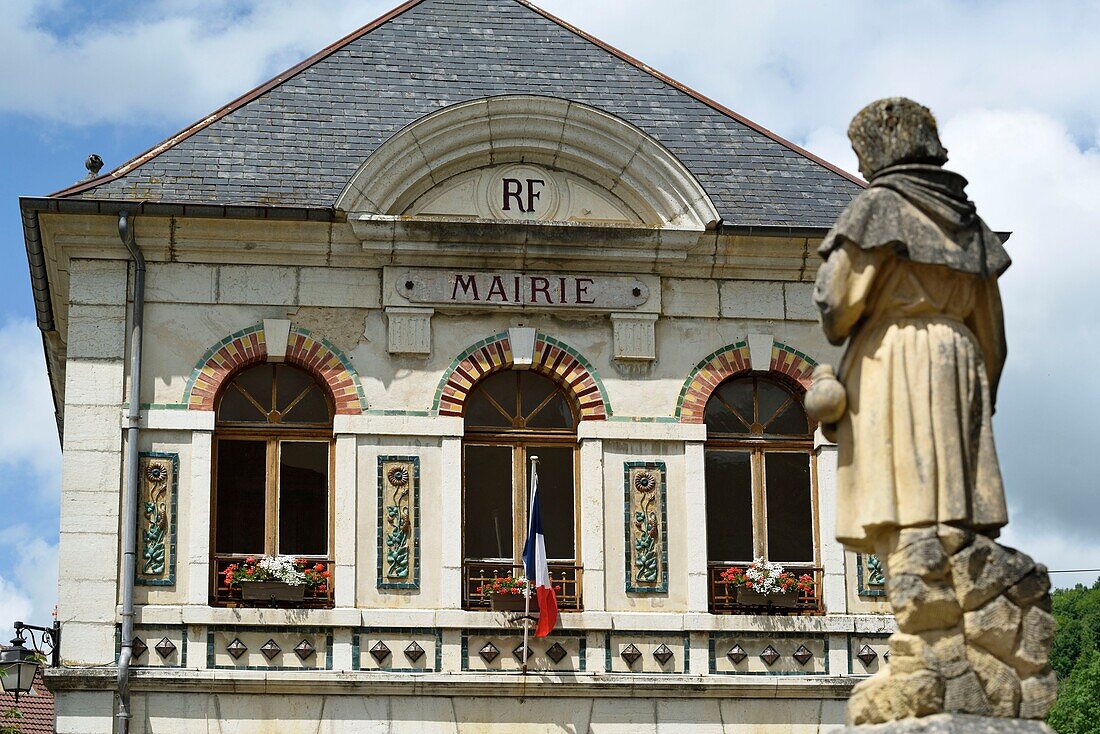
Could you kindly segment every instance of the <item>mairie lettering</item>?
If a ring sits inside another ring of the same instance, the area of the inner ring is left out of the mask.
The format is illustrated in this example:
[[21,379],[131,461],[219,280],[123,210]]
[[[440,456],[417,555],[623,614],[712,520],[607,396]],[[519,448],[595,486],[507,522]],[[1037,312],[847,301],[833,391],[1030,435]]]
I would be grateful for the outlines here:
[[593,292],[594,278],[579,276],[544,276],[480,273],[457,273],[454,277],[450,298],[452,302],[489,304],[493,303],[536,306],[573,305],[591,305],[595,303]]

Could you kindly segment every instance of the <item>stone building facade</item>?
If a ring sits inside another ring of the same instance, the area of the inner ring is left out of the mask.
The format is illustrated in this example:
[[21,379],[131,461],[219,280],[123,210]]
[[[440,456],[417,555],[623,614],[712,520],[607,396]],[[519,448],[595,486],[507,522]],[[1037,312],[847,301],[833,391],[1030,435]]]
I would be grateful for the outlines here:
[[[67,667],[50,671],[61,732],[111,732],[116,725],[125,434],[135,290],[134,265],[118,236],[118,213],[126,212],[147,265],[144,293],[132,732],[560,731],[824,731],[839,724],[853,682],[883,666],[886,636],[893,631],[876,562],[845,553],[832,537],[836,454],[802,412],[801,399],[816,361],[837,356],[821,336],[810,300],[818,240],[860,182],[717,104],[520,0],[419,0],[406,4],[109,174],[21,203],[34,288],[64,445],[59,605]],[[514,572],[525,535],[530,458],[538,457],[547,548],[563,614],[551,637],[530,642],[530,671],[521,675],[522,630],[511,614],[492,610],[481,586]],[[250,556],[282,553],[310,559],[330,575],[298,601],[246,600],[224,573]],[[760,605],[722,580],[721,572],[760,556],[781,563],[813,583],[787,605]]]

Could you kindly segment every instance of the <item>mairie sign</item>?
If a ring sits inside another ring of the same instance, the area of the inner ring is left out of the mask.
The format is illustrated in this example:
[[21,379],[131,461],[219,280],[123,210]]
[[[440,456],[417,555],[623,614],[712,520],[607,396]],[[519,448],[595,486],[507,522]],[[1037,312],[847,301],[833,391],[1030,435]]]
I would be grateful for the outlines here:
[[429,269],[411,268],[395,273],[394,284],[399,295],[413,303],[430,305],[503,306],[531,308],[614,310],[637,308],[649,299],[649,287],[635,277],[570,273],[538,273],[514,271],[482,271],[451,269]]

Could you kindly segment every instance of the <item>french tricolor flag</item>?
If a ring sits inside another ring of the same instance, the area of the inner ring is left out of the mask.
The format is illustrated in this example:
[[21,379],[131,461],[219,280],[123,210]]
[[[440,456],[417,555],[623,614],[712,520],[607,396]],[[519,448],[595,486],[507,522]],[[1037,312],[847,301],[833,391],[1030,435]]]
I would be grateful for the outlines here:
[[524,559],[525,573],[528,580],[535,585],[540,614],[534,635],[539,638],[547,636],[555,626],[558,618],[557,599],[549,576],[544,536],[542,530],[537,471],[537,458],[532,457],[531,476],[529,533],[524,548]]

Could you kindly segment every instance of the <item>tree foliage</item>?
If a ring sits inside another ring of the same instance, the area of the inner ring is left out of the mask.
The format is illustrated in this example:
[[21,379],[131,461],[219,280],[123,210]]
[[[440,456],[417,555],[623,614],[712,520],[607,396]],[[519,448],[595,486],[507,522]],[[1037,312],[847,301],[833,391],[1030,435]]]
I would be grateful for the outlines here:
[[1048,718],[1048,723],[1060,734],[1093,734],[1100,731],[1100,578],[1090,589],[1080,585],[1072,589],[1060,589],[1052,593],[1053,612],[1059,626],[1051,653],[1051,662],[1059,681],[1059,698]]

